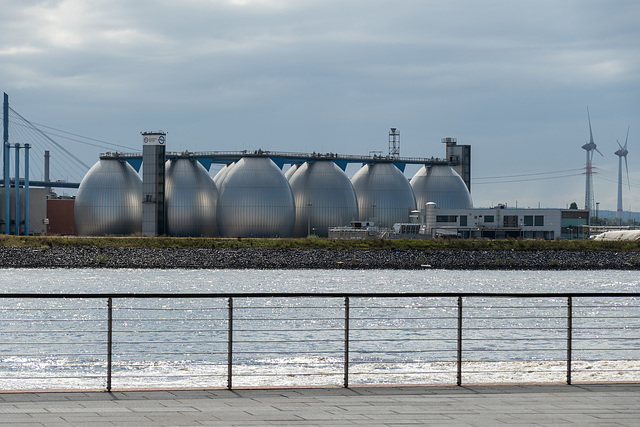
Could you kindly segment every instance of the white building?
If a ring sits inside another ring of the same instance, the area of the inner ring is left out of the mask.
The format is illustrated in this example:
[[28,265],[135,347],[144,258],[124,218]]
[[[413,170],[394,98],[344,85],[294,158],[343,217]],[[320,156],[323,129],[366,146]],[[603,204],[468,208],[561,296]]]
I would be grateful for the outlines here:
[[439,209],[430,202],[427,206],[427,212],[419,233],[433,237],[444,236],[454,236],[464,238],[485,238],[500,239],[512,237],[549,239],[564,238],[584,238],[585,226],[588,225],[589,212],[584,210],[512,208],[506,208],[503,204],[493,208],[450,209]]

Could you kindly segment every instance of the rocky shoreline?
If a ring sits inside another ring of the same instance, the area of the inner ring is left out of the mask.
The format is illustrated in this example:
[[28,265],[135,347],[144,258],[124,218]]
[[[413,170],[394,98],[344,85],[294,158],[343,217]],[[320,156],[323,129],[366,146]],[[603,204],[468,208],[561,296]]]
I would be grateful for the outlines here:
[[113,247],[56,247],[50,248],[0,247],[0,268],[114,268],[219,269],[420,269],[431,268],[440,269],[517,270],[593,270],[601,269],[640,270],[640,252],[630,251],[536,251],[490,250],[469,251],[461,250],[340,250],[296,249],[172,249]]

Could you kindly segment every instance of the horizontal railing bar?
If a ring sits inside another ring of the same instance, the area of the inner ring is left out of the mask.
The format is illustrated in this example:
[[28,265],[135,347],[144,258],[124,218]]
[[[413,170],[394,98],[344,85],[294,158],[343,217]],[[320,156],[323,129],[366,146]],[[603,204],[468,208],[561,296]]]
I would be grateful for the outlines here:
[[609,298],[630,297],[640,298],[640,293],[634,292],[605,293],[601,292],[579,292],[575,293],[569,292],[541,293],[493,293],[471,292],[445,293],[419,293],[415,292],[399,293],[353,293],[320,292],[316,293],[178,293],[61,293],[6,293],[0,294],[0,299],[18,298],[49,299],[61,298],[66,299],[97,299],[112,298],[133,299],[164,298],[168,299],[213,298],[283,298],[288,297],[301,298],[340,298],[344,297],[357,298],[426,298],[434,297],[443,298],[455,298],[459,297],[468,298],[556,298],[571,297],[575,298],[594,297],[605,297]]
[[37,335],[48,334],[46,335],[55,334],[76,334],[80,332],[84,335],[97,334],[103,333],[105,331],[95,330],[88,331],[86,330],[79,329],[77,330],[54,330],[34,331],[24,330],[4,331],[0,331],[0,334],[9,334],[14,336],[19,335],[25,336],[28,335]]
[[[405,342],[408,340],[405,338],[390,338],[388,339],[379,337],[374,339],[373,338],[369,339],[358,339],[350,338],[350,342],[364,342],[362,343],[371,342],[379,343],[386,342]],[[436,337],[432,338],[421,338],[411,337],[411,342],[418,341],[422,342],[431,341],[444,342],[442,343],[451,342],[457,342],[457,337],[445,338],[440,338]]]
[[[155,330],[147,329],[118,329],[114,328],[114,333],[152,333],[167,332],[174,333],[178,332],[181,333],[185,332],[192,333],[209,333],[212,331],[201,329],[197,330],[183,329],[178,329],[174,330],[164,329]],[[220,333],[224,331],[219,330]]]
[[[54,312],[86,312],[92,310],[104,310],[104,307],[100,306],[84,306],[84,305],[80,307],[76,306],[62,307],[48,307],[46,310]],[[19,311],[22,312],[41,312],[41,307],[27,308],[29,307],[4,307],[0,306],[0,310],[3,312]],[[58,294],[63,298],[65,294]],[[0,294],[1,296],[6,294]]]
[[191,322],[196,322],[198,321],[203,322],[218,321],[223,320],[223,318],[209,317],[203,318],[185,317],[163,318],[144,317],[132,318],[123,318],[114,316],[113,320],[115,321],[122,322],[129,321],[133,322],[138,321],[154,321],[161,322],[165,321],[170,322],[180,321]]
[[454,331],[458,329],[454,327],[449,328],[443,327],[437,327],[437,328],[429,326],[418,327],[408,328],[410,327],[404,328],[359,328],[355,327],[351,328],[351,331],[356,332],[381,331],[426,331]]
[[179,312],[219,311],[223,311],[225,309],[222,307],[206,306],[200,306],[187,308],[171,307],[140,307],[121,306],[112,308],[114,312],[118,311],[122,312],[131,311],[142,311]]
[[[296,330],[288,329],[270,329],[272,328],[266,329],[240,329],[234,328],[234,332],[297,332],[295,333],[302,332],[330,332],[337,333],[342,331],[335,330],[331,330],[326,328],[324,329],[316,329],[318,328],[310,329],[294,329]],[[375,329],[378,330],[380,329]]]
[[[70,356],[76,356],[80,355],[85,356],[101,357],[105,357],[105,353],[12,353],[2,356],[21,357],[30,357],[43,359],[50,358],[56,358]],[[7,361],[3,362],[9,364],[18,362]],[[99,361],[102,362],[102,360]]]
[[[67,322],[72,321],[78,323],[97,323],[101,322],[105,323],[105,319],[86,319],[66,318],[54,319],[46,318],[42,318],[31,317],[27,318],[2,318],[2,322],[9,322],[13,321],[18,322],[22,322],[39,321],[49,323],[63,322]],[[42,308],[38,312],[42,312]]]
[[[246,351],[234,350],[234,354],[271,354],[276,355],[287,354],[292,355],[292,352],[274,351]],[[297,352],[292,356],[296,356],[302,354],[310,355],[327,354],[341,354],[341,349],[337,349],[335,350],[318,350],[311,352]],[[394,353],[391,351],[385,351],[385,353]]]
[[118,361],[122,362],[126,361],[126,356],[154,356],[169,355],[192,356],[201,356],[205,355],[210,356],[217,355],[221,355],[226,354],[221,352],[197,352],[193,351],[181,352],[152,352],[138,352],[134,353],[130,352],[120,352],[116,355],[113,356],[114,362]]
[[275,316],[269,319],[261,318],[241,318],[243,317],[235,318],[234,316],[234,321],[250,323],[248,322],[265,322],[265,320],[276,322],[286,322],[307,321],[311,320],[318,321],[338,321],[338,318],[315,318],[305,317],[293,318],[289,318],[275,317]]

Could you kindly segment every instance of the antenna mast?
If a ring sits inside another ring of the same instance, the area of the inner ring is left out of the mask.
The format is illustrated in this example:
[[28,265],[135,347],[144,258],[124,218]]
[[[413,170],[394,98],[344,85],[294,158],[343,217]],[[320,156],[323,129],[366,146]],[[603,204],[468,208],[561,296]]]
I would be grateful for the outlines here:
[[400,151],[400,132],[395,128],[390,128],[389,137],[389,151],[388,153],[390,158],[395,158],[399,157]]

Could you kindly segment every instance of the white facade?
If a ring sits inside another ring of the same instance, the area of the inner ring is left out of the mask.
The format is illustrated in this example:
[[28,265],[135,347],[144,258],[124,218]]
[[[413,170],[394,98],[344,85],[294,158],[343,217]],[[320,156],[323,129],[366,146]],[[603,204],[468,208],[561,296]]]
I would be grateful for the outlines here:
[[451,235],[459,236],[465,238],[471,237],[502,238],[512,237],[553,239],[561,237],[562,227],[562,209],[543,209],[505,208],[500,206],[493,208],[461,209],[435,209],[435,224],[425,223],[421,229],[421,233],[429,233],[432,237]]
[[[47,189],[43,188],[35,188],[31,187],[29,190],[29,235],[44,235],[46,231],[46,203]],[[24,236],[25,220],[25,196],[24,187],[20,187],[19,192],[19,234]],[[10,188],[10,234],[15,234],[15,188]],[[4,233],[5,209],[5,188],[0,186],[0,222]]]

